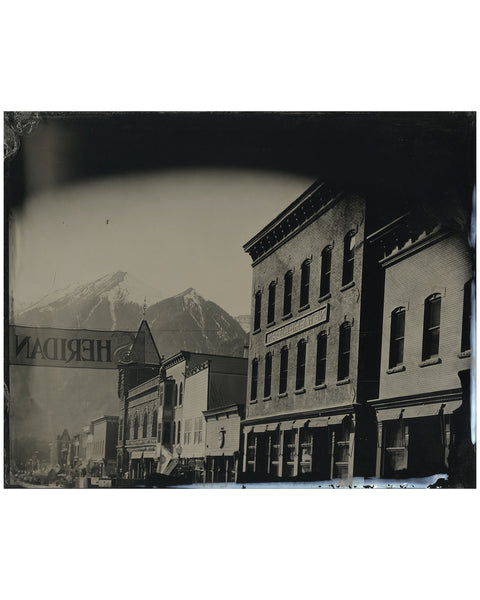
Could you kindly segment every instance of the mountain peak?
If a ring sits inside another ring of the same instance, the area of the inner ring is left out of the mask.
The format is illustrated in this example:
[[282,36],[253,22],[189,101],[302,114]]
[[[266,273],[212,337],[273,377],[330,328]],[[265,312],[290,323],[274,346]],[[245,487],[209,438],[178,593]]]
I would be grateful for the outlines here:
[[199,295],[193,287],[190,287],[175,296],[176,297],[194,296],[199,297]]

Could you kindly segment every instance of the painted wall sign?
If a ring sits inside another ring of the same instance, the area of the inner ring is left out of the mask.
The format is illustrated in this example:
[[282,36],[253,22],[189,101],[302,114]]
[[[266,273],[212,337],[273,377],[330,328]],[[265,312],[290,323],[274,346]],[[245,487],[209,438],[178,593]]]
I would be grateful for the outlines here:
[[328,304],[327,304],[308,314],[298,318],[288,323],[266,333],[265,345],[269,345],[308,329],[324,322],[328,321]]
[[135,361],[134,351],[132,354],[132,347],[136,337],[136,349],[141,341],[135,332],[117,331],[96,331],[90,330],[30,327],[12,325],[9,329],[9,361],[11,365],[46,366],[76,368],[116,369],[119,363],[124,364]]

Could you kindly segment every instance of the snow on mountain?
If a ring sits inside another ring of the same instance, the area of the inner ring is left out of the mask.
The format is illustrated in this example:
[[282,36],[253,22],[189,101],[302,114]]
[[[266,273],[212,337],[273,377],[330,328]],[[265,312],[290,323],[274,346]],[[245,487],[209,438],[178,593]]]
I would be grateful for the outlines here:
[[16,320],[17,324],[37,326],[88,328],[93,329],[135,329],[138,325],[145,299],[148,304],[156,303],[164,297],[162,293],[131,275],[123,271],[118,271],[106,275],[92,282],[81,284],[75,283],[61,290],[54,291],[23,310],[17,311]]
[[239,315],[233,318],[240,324],[243,330],[247,333],[249,333],[250,329],[250,324],[251,318],[250,314],[246,315]]
[[[239,323],[218,305],[203,298],[192,287],[175,296],[163,299],[160,293],[123,271],[118,271],[86,284],[76,284],[50,294],[23,311],[17,311],[15,324],[33,326],[136,331],[143,317],[143,306],[145,295],[147,299],[146,319],[149,324],[160,354],[167,358],[182,350],[236,356],[243,356],[243,350],[248,338]],[[11,393],[17,408],[13,417],[15,431],[28,437],[29,432],[36,438],[42,432],[61,430],[66,427],[71,431],[77,431],[98,414],[116,414],[118,403],[115,371],[27,367],[12,367]],[[38,407],[39,412],[34,414],[31,407]]]

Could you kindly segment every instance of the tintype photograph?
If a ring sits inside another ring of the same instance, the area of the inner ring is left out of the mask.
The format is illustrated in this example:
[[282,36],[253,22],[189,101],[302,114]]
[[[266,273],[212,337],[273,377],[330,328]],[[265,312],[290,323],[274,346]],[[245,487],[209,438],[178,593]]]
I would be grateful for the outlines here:
[[472,488],[476,488],[475,389],[475,113],[459,112],[4,112],[5,225],[5,335],[4,486],[14,488],[199,488],[316,488]]

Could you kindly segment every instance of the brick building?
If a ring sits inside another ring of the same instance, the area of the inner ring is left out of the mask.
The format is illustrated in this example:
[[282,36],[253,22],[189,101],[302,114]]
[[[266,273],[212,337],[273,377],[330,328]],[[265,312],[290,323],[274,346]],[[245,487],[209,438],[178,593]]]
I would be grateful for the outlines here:
[[206,447],[205,482],[236,482],[241,468],[240,456],[242,451],[241,422],[244,417],[245,407],[245,393],[242,402],[210,409],[203,412],[206,424]]
[[373,470],[375,424],[369,416],[366,400],[378,397],[378,378],[380,355],[383,274],[372,246],[365,244],[365,237],[379,226],[378,213],[358,195],[335,192],[322,183],[316,183],[249,241],[243,248],[251,255],[253,271],[252,304],[252,324],[250,337],[248,387],[246,414],[243,424],[244,446],[243,469],[248,478],[268,479],[280,477],[351,478],[355,473],[367,474]]
[[457,460],[465,462],[468,458],[462,448],[473,452],[470,441],[470,400],[469,383],[472,366],[472,274],[471,254],[465,235],[445,228],[431,221],[424,224],[405,215],[370,236],[369,241],[382,247],[383,257],[380,262],[385,270],[385,285],[379,397],[368,402],[376,411],[378,426],[376,462],[376,476],[427,475],[450,471],[454,449],[462,454]]
[[73,441],[67,429],[64,429],[61,435],[58,435],[55,441],[49,443],[49,460],[51,465],[54,466],[59,465],[61,469],[68,469],[72,466],[74,454],[73,447]]
[[132,346],[119,363],[118,391],[119,401],[119,419],[117,453],[117,471],[120,476],[135,479],[142,479],[147,473],[155,471],[157,458],[156,449],[158,430],[158,415],[160,388],[159,381],[161,359],[147,323],[144,319],[141,323]]
[[[147,323],[143,321],[139,330],[140,337],[135,342],[119,368],[119,394],[121,414],[117,445],[119,474],[130,479],[143,480],[153,473],[172,474],[177,466],[190,471],[196,481],[203,481],[206,455],[204,411],[236,403],[245,403],[247,366],[247,359],[183,351],[161,361]],[[229,474],[233,469],[233,462],[229,469]]]
[[[245,405],[248,362],[246,358],[212,355],[202,355],[207,359],[198,365],[187,367],[185,374],[185,393],[182,416],[183,422],[182,452],[180,457],[195,468],[194,480],[198,482],[208,479],[234,481],[238,472],[238,456],[240,448],[239,430],[240,426],[239,413]],[[223,443],[211,443],[212,420],[223,423],[220,434],[223,438]]]
[[87,469],[88,473],[101,477],[106,476],[113,476],[116,472],[116,448],[118,433],[118,416],[108,416],[104,415],[91,421],[89,434],[87,440],[86,455]]

